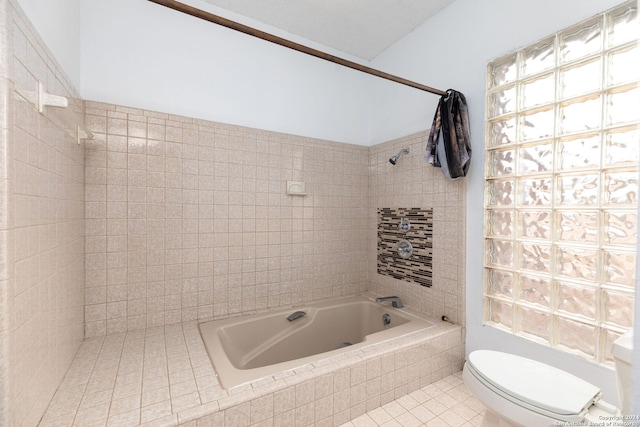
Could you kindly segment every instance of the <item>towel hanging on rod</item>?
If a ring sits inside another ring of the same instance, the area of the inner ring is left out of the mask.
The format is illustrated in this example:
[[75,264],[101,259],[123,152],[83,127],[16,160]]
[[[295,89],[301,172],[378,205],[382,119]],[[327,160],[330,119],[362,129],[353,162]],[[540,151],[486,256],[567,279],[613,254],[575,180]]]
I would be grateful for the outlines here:
[[434,117],[425,153],[425,160],[436,167],[441,167],[445,176],[451,179],[467,176],[472,151],[470,141],[470,133],[468,111],[466,99],[462,93],[449,89],[446,94],[441,97]]

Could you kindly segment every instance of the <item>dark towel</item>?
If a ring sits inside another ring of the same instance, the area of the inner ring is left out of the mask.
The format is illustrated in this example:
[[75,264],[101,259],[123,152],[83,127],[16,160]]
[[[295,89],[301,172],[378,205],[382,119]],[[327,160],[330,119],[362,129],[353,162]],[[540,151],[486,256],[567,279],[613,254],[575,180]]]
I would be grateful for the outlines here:
[[425,155],[425,160],[436,167],[441,167],[446,177],[453,179],[466,176],[470,165],[471,151],[468,111],[465,97],[462,93],[449,89],[446,96],[441,96],[434,118],[429,137]]

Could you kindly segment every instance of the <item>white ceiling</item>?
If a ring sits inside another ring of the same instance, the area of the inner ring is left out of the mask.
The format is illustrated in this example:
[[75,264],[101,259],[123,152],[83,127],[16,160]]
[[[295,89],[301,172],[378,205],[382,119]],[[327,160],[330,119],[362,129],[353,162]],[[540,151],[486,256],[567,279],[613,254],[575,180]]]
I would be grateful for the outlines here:
[[203,0],[208,3],[286,31],[369,61],[402,38],[422,23],[455,0]]

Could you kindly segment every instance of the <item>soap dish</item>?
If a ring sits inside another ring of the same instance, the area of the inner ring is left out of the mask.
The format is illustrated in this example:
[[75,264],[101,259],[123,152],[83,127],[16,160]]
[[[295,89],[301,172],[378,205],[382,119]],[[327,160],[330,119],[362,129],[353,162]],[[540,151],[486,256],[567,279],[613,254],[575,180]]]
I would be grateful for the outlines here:
[[307,195],[305,186],[305,182],[297,181],[287,181],[287,195],[303,196]]

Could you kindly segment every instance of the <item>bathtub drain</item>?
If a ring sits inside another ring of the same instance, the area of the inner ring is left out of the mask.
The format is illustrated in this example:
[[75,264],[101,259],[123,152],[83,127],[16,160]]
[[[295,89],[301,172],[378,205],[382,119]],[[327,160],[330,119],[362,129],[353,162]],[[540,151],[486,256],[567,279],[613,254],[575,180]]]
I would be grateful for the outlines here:
[[349,342],[344,342],[340,344],[335,348],[338,349],[343,348],[349,346],[350,346],[353,344]]

